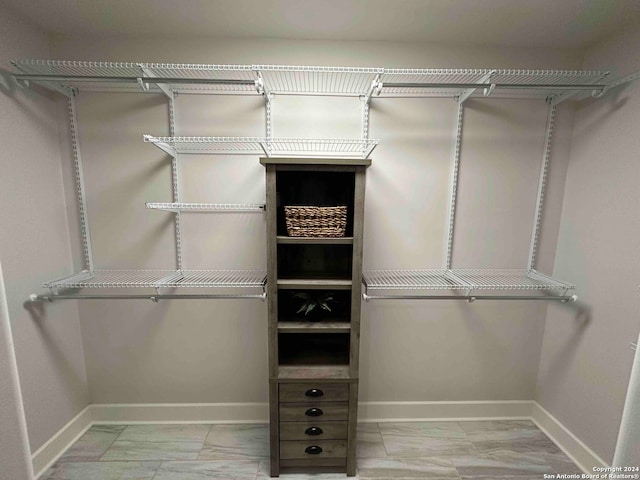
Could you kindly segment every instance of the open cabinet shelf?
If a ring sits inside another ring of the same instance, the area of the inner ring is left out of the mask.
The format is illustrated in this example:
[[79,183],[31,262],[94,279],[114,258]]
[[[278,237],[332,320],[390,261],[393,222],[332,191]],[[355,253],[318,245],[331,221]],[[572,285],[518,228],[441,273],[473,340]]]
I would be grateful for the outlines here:
[[284,366],[280,365],[278,369],[278,380],[292,381],[296,382],[314,380],[312,381],[325,380],[333,381],[340,380],[346,381],[350,380],[349,371],[349,367],[345,365],[320,366],[314,365]]

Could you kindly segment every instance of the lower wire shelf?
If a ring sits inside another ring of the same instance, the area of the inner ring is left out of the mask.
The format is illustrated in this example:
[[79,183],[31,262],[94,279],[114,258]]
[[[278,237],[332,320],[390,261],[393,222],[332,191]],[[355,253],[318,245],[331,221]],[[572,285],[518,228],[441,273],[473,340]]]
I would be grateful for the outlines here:
[[[43,287],[51,290],[52,295],[30,295],[31,301],[44,300],[69,299],[95,299],[106,298],[133,299],[147,298],[153,300],[163,299],[230,298],[265,298],[266,272],[262,270],[92,270],[84,271],[43,283]],[[157,294],[118,294],[112,295],[104,294],[59,294],[60,290],[79,289],[97,289],[142,288],[156,288]],[[198,288],[223,289],[225,293],[203,294],[160,294],[159,289],[184,287],[191,288]],[[239,293],[238,290],[246,292],[246,289],[259,289],[260,293]]]
[[[578,298],[574,295],[568,296],[569,291],[575,289],[575,285],[562,281],[534,270],[520,269],[427,269],[423,270],[369,270],[363,272],[363,282],[365,289],[363,296],[365,301],[372,299],[459,299],[472,301],[477,300],[549,300],[574,301]],[[371,294],[372,291],[392,292],[384,294]],[[501,294],[491,294],[491,291],[499,291]],[[474,294],[478,290],[483,294]]]

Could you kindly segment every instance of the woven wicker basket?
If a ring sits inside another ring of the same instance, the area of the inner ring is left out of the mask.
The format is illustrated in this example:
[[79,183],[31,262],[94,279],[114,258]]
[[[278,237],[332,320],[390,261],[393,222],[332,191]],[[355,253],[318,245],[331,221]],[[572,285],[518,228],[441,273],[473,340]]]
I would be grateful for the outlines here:
[[285,206],[285,218],[288,235],[292,237],[344,237],[346,228],[347,218],[347,206],[326,207],[306,206]]

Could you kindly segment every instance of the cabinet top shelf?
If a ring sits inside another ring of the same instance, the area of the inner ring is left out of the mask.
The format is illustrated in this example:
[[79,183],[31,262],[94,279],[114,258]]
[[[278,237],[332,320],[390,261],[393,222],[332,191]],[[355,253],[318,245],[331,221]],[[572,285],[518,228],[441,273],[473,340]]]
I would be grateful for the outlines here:
[[15,77],[21,81],[35,81],[51,89],[67,88],[94,91],[131,91],[158,92],[169,89],[176,92],[221,94],[228,93],[253,95],[264,94],[354,96],[371,97],[417,96],[430,97],[457,97],[472,89],[480,89],[473,94],[483,96],[483,88],[491,86],[492,97],[547,97],[568,91],[601,90],[606,72],[593,71],[480,69],[390,69],[379,67],[296,66],[274,65],[224,65],[103,62],[21,59],[12,62],[19,72]]

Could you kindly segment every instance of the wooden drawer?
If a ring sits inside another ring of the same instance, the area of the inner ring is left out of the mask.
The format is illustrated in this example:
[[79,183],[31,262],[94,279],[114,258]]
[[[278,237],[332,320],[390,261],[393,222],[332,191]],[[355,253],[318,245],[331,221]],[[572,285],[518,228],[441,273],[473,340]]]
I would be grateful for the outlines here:
[[313,403],[331,401],[348,401],[349,389],[347,384],[330,384],[292,383],[290,384],[280,384],[279,389],[279,398],[280,402],[308,402]]
[[320,422],[281,422],[280,427],[280,440],[304,440],[308,441],[321,440],[325,440],[346,439],[348,430],[346,421],[327,422],[318,421]]
[[347,445],[347,440],[320,440],[316,441],[280,441],[280,457],[283,459],[309,459],[311,460],[325,458],[335,458],[346,457]]
[[309,404],[305,403],[286,403],[280,404],[279,410],[280,414],[280,421],[284,422],[291,421],[307,422],[316,420],[319,421],[325,421],[348,420],[348,402],[334,402],[332,403]]

